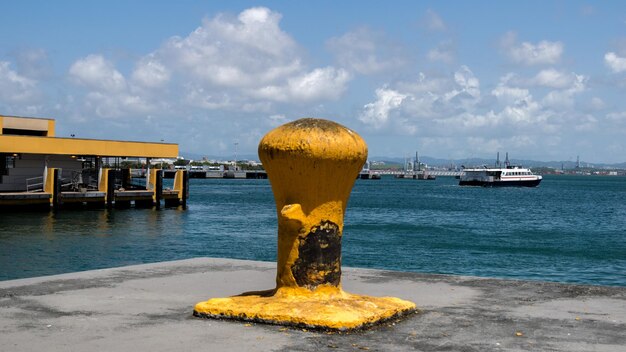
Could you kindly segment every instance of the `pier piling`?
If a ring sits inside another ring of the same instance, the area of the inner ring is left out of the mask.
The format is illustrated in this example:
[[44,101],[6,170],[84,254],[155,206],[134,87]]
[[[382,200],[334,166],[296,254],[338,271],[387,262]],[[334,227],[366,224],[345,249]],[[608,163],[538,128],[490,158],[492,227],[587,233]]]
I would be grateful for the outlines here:
[[186,209],[187,205],[187,200],[189,193],[189,174],[187,170],[183,170],[182,173],[182,181],[181,204],[183,209]]
[[60,194],[61,192],[60,169],[54,168],[50,170],[51,172],[51,182],[52,196],[51,200],[52,202],[52,207],[54,210],[58,210],[60,206],[61,202]]
[[115,195],[115,177],[114,170],[108,169],[103,169],[103,172],[106,173],[106,204],[108,209],[114,208],[113,207],[113,206]]

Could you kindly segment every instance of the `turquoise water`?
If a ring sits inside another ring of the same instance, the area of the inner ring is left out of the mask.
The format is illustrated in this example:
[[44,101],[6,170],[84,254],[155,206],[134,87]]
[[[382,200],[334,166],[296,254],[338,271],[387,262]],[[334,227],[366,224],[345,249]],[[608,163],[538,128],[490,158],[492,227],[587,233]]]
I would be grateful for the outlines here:
[[[434,181],[422,181],[387,178],[380,180],[357,180],[346,213],[343,246],[343,265],[396,270],[607,285],[626,286],[626,179],[622,177],[547,176],[538,188],[489,188],[459,187],[455,179],[441,177]],[[276,261],[276,213],[268,180],[209,180],[193,179],[190,183],[189,209],[185,211],[177,209],[154,210],[136,209],[122,210],[64,211],[56,213],[0,213],[0,280],[19,278],[204,256]]]

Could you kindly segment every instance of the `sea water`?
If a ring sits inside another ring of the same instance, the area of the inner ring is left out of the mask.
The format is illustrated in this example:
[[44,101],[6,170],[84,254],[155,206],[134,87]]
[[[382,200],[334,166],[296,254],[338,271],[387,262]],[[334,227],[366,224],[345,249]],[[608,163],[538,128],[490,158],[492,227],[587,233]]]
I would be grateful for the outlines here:
[[[626,179],[622,177],[578,176],[546,176],[538,188],[499,188],[461,187],[455,178],[440,177],[435,180],[413,180],[384,177],[380,180],[357,180],[346,211],[342,253],[344,266],[362,267],[405,271],[553,281],[602,285],[626,286]],[[20,278],[205,256],[270,261],[276,261],[276,210],[268,180],[191,179],[187,211],[176,208],[157,210],[143,209],[0,213],[0,280]]]

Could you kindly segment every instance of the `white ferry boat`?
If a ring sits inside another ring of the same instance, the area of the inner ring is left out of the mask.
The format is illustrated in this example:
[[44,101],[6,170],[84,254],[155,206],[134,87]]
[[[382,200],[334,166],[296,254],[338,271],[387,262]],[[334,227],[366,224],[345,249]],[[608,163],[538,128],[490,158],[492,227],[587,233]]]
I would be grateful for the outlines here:
[[542,179],[542,176],[533,174],[530,169],[516,166],[508,166],[504,168],[473,168],[463,169],[464,173],[460,177],[459,185],[464,186],[502,187],[505,186],[532,187],[538,186]]

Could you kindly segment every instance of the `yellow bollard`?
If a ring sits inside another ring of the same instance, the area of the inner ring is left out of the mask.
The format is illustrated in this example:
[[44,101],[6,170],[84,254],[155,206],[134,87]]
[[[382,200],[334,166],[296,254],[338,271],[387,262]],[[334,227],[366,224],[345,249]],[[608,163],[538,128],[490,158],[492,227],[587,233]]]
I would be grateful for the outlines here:
[[359,172],[367,158],[367,146],[360,136],[346,127],[328,120],[305,118],[281,126],[269,132],[259,143],[259,156],[270,179],[275,200],[278,218],[278,248],[276,288],[270,291],[249,293],[227,298],[215,298],[196,304],[193,315],[205,317],[226,318],[335,330],[351,330],[371,325],[415,310],[414,303],[391,297],[373,297],[346,293],[341,288],[341,243],[344,215],[350,193]]

